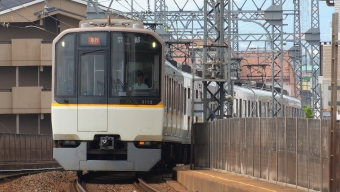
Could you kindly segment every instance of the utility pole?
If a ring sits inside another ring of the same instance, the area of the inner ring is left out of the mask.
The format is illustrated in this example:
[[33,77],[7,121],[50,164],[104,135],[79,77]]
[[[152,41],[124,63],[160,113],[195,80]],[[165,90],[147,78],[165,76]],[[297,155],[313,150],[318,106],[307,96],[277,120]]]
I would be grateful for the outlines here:
[[339,177],[338,166],[339,154],[338,150],[339,146],[338,140],[337,119],[337,80],[338,66],[337,68],[338,62],[338,26],[339,14],[335,12],[332,16],[332,51],[331,74],[331,124],[329,134],[329,162],[330,160],[329,167],[329,191],[339,191],[339,181],[340,181]]

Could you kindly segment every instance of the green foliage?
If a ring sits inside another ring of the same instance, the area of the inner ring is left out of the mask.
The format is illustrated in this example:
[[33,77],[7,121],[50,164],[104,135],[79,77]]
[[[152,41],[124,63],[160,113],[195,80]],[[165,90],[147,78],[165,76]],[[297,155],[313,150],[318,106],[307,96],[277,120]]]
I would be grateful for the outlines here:
[[308,82],[310,81],[311,77],[312,76],[304,76],[303,79],[303,81]]
[[304,107],[303,105],[303,108],[305,112],[305,117],[308,118],[313,118],[313,112],[311,108],[305,105]]

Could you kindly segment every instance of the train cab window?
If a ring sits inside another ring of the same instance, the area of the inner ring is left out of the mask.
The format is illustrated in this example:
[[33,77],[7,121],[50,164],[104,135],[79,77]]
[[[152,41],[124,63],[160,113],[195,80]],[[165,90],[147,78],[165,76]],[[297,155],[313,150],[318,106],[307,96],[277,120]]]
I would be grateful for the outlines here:
[[55,48],[56,52],[55,67],[55,87],[56,97],[70,97],[75,96],[75,40],[75,34],[70,34],[66,35],[57,42]]
[[147,34],[126,32],[111,32],[111,82],[112,84],[111,97],[125,97],[129,96],[136,97],[136,99],[141,98],[143,101],[145,98],[155,99],[160,99],[161,84],[162,46],[158,40],[152,36]]
[[97,53],[93,53],[95,54],[90,54],[84,55],[80,57],[80,95],[83,96],[104,96],[105,92],[104,91],[105,85],[104,87],[105,77],[104,69],[105,61],[106,61],[105,56],[103,53],[99,54]]

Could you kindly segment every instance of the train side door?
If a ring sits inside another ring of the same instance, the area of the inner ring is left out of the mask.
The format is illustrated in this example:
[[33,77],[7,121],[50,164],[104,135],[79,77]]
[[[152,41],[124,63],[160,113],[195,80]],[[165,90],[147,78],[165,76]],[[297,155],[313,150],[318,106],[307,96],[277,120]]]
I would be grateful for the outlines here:
[[88,131],[90,132],[95,131],[99,132],[103,131],[107,131],[108,113],[108,107],[107,103],[108,99],[107,88],[107,71],[108,53],[105,51],[97,51],[93,52],[85,51],[79,51],[78,64],[79,62],[78,73],[78,131]]

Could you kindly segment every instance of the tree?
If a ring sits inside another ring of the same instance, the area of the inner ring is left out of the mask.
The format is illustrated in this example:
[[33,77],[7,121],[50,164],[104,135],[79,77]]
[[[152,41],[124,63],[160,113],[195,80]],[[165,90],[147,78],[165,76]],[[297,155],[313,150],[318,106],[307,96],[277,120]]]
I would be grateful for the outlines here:
[[310,81],[311,77],[312,76],[304,76],[303,79],[303,81],[308,82]]
[[303,108],[305,112],[305,117],[308,118],[313,118],[313,112],[311,108],[305,105],[304,104]]

